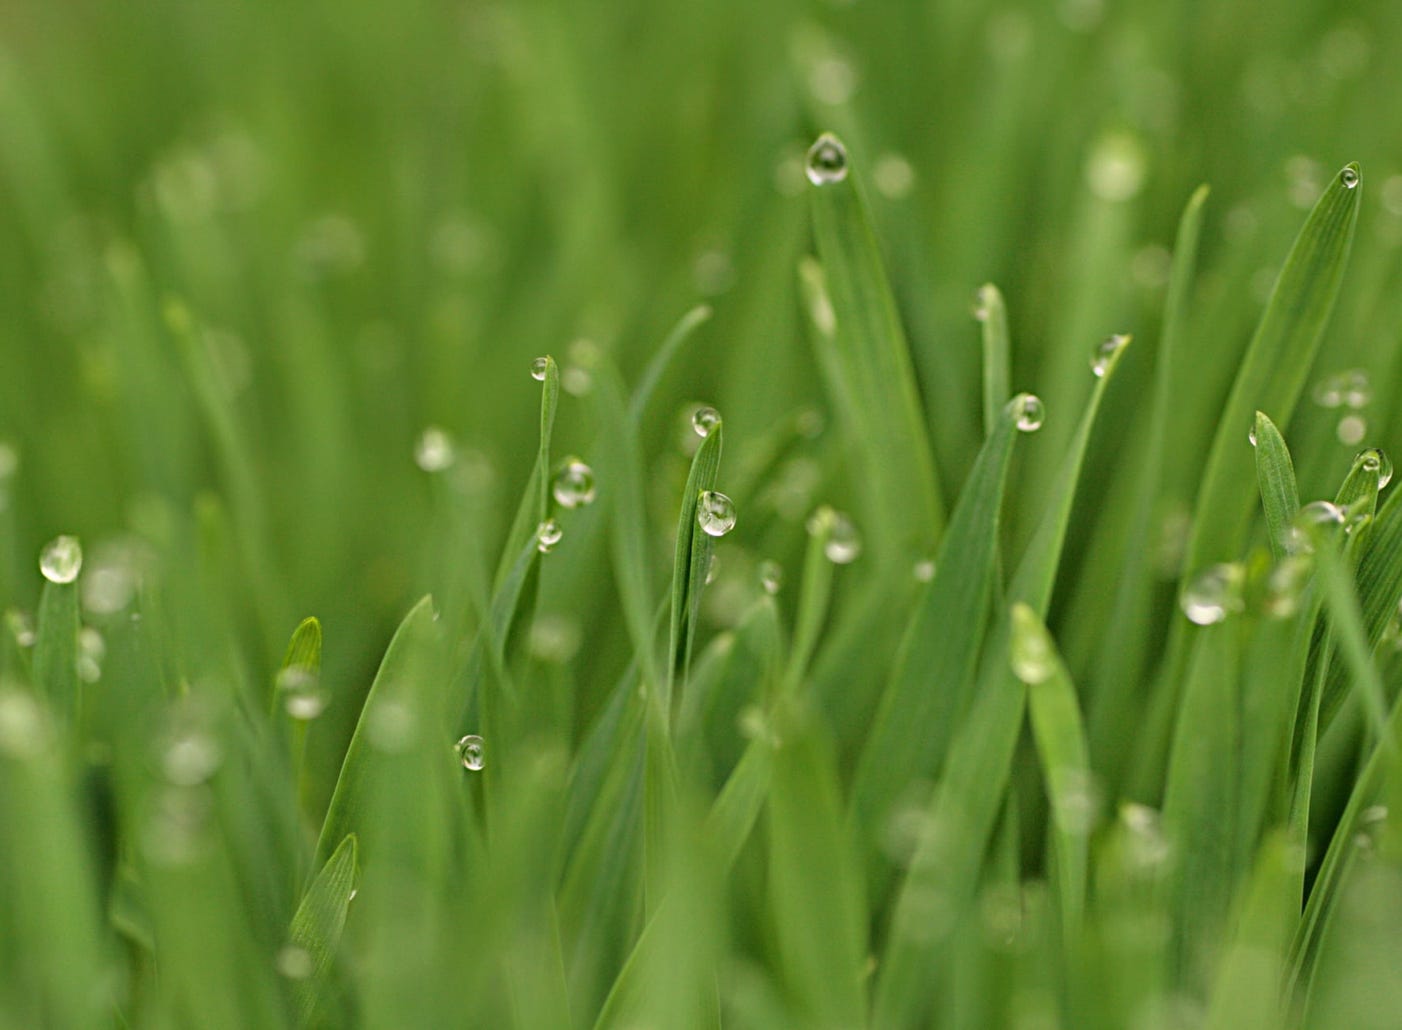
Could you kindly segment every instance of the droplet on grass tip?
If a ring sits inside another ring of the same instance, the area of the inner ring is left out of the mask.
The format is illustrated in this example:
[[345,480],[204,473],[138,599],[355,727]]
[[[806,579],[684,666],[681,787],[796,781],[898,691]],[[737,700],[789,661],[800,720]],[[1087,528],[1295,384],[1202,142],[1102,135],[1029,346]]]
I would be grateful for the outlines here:
[[1376,448],[1370,448],[1359,453],[1354,460],[1366,470],[1377,474],[1379,491],[1387,486],[1393,475],[1393,466],[1391,460],[1384,451]]
[[781,589],[783,584],[783,568],[778,562],[771,560],[764,560],[759,567],[759,579],[761,586],[765,593],[772,596],[777,594]]
[[576,457],[569,457],[561,464],[552,481],[552,493],[556,501],[563,507],[572,509],[587,505],[593,502],[596,496],[596,487],[595,478],[592,468]]
[[531,364],[530,369],[531,377],[537,381],[543,382],[546,378],[548,367],[551,359],[547,356],[541,356],[534,359]]
[[1035,432],[1043,426],[1045,415],[1044,405],[1039,397],[1030,393],[1022,393],[1014,396],[1005,409],[1016,419],[1016,428],[1022,432]]
[[481,736],[474,734],[468,734],[459,739],[456,745],[456,751],[459,759],[464,768],[470,771],[479,771],[483,769],[485,764],[484,753],[484,741]]
[[734,528],[736,521],[736,510],[733,501],[723,493],[708,490],[701,493],[697,507],[697,519],[699,527],[708,535],[714,537],[724,536]]
[[414,454],[416,463],[421,470],[431,473],[443,471],[452,465],[455,457],[452,441],[447,432],[438,426],[429,426],[423,430],[415,444]]
[[1104,376],[1115,358],[1130,341],[1131,337],[1127,334],[1112,334],[1096,346],[1090,358],[1090,366],[1095,376],[1099,378]]
[[708,406],[701,406],[695,410],[691,419],[692,427],[697,437],[706,438],[722,421],[720,414],[715,408]]
[[303,665],[291,665],[279,670],[275,682],[277,694],[285,711],[293,718],[306,721],[317,718],[325,709],[329,700],[329,693],[322,688],[319,675],[312,669]]
[[1256,419],[1253,417],[1251,425],[1248,432],[1248,440],[1251,446],[1254,448],[1258,445],[1258,440],[1256,430]]
[[1197,575],[1183,592],[1181,603],[1182,609],[1191,622],[1205,626],[1220,622],[1243,607],[1242,592],[1245,576],[1241,565],[1233,563],[1223,563],[1208,567]]
[[544,555],[550,553],[563,537],[563,529],[555,519],[551,518],[539,524],[536,534],[537,550]]
[[1360,182],[1360,174],[1356,165],[1350,164],[1342,169],[1340,173],[1340,181],[1346,188],[1351,189],[1355,188]]
[[1023,682],[1030,685],[1042,684],[1050,679],[1055,670],[1056,656],[1049,636],[1040,625],[1034,612],[1027,605],[1019,603],[1013,606],[1011,622],[1010,662],[1015,675]]
[[992,311],[998,300],[998,292],[997,287],[989,283],[981,286],[975,291],[971,307],[972,313],[976,321],[984,324],[991,317]]
[[828,560],[840,565],[849,564],[861,555],[862,543],[860,533],[853,521],[844,512],[830,511],[824,553]]
[[837,137],[830,133],[823,133],[812,145],[807,153],[805,171],[812,185],[821,186],[842,182],[848,175],[848,159],[845,147]]
[[80,541],[75,536],[61,535],[48,543],[42,550],[40,558],[40,570],[46,580],[57,584],[68,584],[76,580],[81,570],[83,557]]

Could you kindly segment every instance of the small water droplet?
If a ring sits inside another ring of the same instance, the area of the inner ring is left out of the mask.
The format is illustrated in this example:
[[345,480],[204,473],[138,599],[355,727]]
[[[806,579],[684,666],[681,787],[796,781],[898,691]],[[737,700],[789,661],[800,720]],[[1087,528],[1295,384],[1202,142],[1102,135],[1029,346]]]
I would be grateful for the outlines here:
[[80,542],[75,536],[61,535],[50,542],[43,548],[40,558],[40,570],[46,580],[58,584],[66,584],[74,582],[81,571],[83,556]]
[[1393,475],[1393,465],[1386,453],[1380,449],[1372,448],[1360,452],[1355,458],[1355,463],[1359,464],[1366,470],[1377,474],[1379,491],[1387,486]]
[[1154,871],[1166,865],[1171,856],[1171,845],[1163,832],[1159,813],[1154,809],[1138,803],[1126,802],[1121,805],[1119,812],[1120,823],[1124,829],[1127,844],[1126,855],[1132,865],[1142,871]]
[[1387,806],[1382,804],[1377,804],[1366,807],[1359,815],[1359,819],[1363,824],[1372,825],[1386,821],[1389,811]]
[[1112,334],[1096,346],[1090,358],[1090,366],[1095,376],[1099,378],[1104,376],[1115,358],[1130,341],[1131,337],[1127,334]]
[[276,674],[275,687],[284,709],[290,717],[300,720],[312,720],[321,715],[329,701],[329,692],[323,689],[319,676],[315,670],[306,666],[294,664],[284,667]]
[[1013,672],[1021,681],[1029,685],[1045,683],[1055,673],[1057,659],[1050,637],[1042,627],[1033,611],[1025,605],[1019,604],[1013,606],[1011,622],[1010,661]]
[[708,536],[721,537],[728,533],[734,528],[736,521],[736,510],[733,501],[724,494],[710,490],[701,492],[697,507],[697,520],[700,527]]
[[830,133],[822,133],[810,148],[807,154],[805,170],[812,185],[821,186],[839,183],[846,179],[848,172],[848,159],[845,147],[837,137]]
[[1341,418],[1336,428],[1336,434],[1339,441],[1343,444],[1353,446],[1361,443],[1367,433],[1368,429],[1366,420],[1357,414],[1350,414]]
[[1365,369],[1353,369],[1341,374],[1340,381],[1342,403],[1346,406],[1356,410],[1366,407],[1372,401],[1372,391],[1370,379]]
[[456,750],[458,757],[464,768],[470,771],[479,771],[483,769],[485,764],[484,753],[484,741],[481,736],[474,734],[468,734],[459,739],[456,745]]
[[551,359],[547,356],[541,356],[533,359],[530,368],[531,377],[537,381],[543,382],[546,378],[548,369]]
[[552,493],[556,501],[563,507],[572,509],[587,505],[593,502],[596,496],[596,487],[594,474],[592,468],[576,457],[565,458],[552,480]]
[[861,555],[862,541],[860,533],[851,518],[844,513],[831,510],[824,552],[829,561],[841,565],[849,564]]
[[1360,182],[1360,177],[1358,169],[1353,165],[1348,165],[1341,170],[1340,175],[1340,181],[1346,188],[1351,189],[1355,188]]
[[692,427],[696,435],[703,438],[707,437],[722,421],[720,414],[715,408],[708,406],[703,406],[696,409],[691,418]]
[[759,567],[759,579],[761,586],[765,593],[772,596],[777,594],[782,588],[783,582],[783,568],[778,562],[771,560],[763,560]]
[[537,550],[544,555],[550,553],[563,537],[563,529],[555,519],[551,518],[539,524],[536,532]]
[[986,323],[991,316],[993,308],[998,302],[999,294],[997,287],[990,283],[981,286],[975,291],[972,303],[972,313],[975,320],[981,323]]
[[1030,393],[1022,393],[1015,396],[1008,404],[1006,409],[1016,420],[1016,428],[1022,432],[1035,432],[1044,424],[1045,413],[1044,405],[1039,397]]
[[912,570],[914,577],[918,582],[927,583],[933,580],[936,572],[936,562],[932,559],[923,559],[915,563]]
[[708,586],[714,583],[717,577],[720,565],[718,556],[713,550],[707,557],[704,584]]
[[358,895],[358,888],[351,890],[347,898],[348,901],[354,901]]
[[1312,562],[1306,555],[1291,555],[1286,557],[1273,568],[1266,581],[1266,588],[1262,604],[1264,614],[1269,618],[1282,619],[1291,617],[1298,613],[1302,597],[1312,571]]
[[1082,836],[1089,835],[1095,827],[1100,815],[1102,792],[1098,783],[1088,770],[1063,770],[1053,794],[1052,805],[1057,823],[1067,833]]
[[1210,625],[1222,621],[1242,608],[1242,590],[1244,583],[1244,569],[1237,563],[1224,563],[1211,566],[1199,573],[1183,592],[1181,603],[1185,615],[1197,625]]
[[436,426],[431,426],[424,429],[416,442],[414,452],[415,462],[421,470],[431,473],[442,471],[452,465],[455,455],[451,439],[446,431]]
[[1256,429],[1256,420],[1253,418],[1251,425],[1248,432],[1248,439],[1250,444],[1254,449],[1258,444]]
[[873,173],[873,180],[877,190],[890,199],[900,199],[909,195],[914,187],[915,179],[914,169],[909,161],[900,154],[888,153],[880,157],[876,162]]
[[315,970],[315,962],[309,951],[297,945],[290,944],[279,950],[275,960],[275,967],[282,976],[292,980],[305,980],[311,977]]
[[37,639],[33,617],[28,612],[18,609],[12,608],[5,611],[4,618],[6,627],[18,646],[25,648],[32,647]]
[[529,633],[528,642],[531,655],[540,660],[556,664],[564,664],[570,661],[578,651],[582,642],[582,633],[579,623],[570,616],[558,613],[541,613],[532,621]]
[[101,677],[101,666],[106,654],[106,643],[101,633],[95,627],[85,626],[78,631],[78,652],[76,658],[76,668],[79,678],[86,683],[96,683]]
[[192,786],[205,782],[216,772],[223,760],[223,753],[219,743],[211,734],[199,727],[184,727],[176,730],[168,736],[160,755],[160,765],[166,779],[177,786]]

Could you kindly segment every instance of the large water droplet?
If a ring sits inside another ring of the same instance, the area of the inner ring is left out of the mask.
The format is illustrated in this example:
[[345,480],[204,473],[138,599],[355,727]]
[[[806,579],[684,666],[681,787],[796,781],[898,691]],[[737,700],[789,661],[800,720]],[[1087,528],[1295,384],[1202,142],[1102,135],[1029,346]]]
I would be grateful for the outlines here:
[[1113,334],[1098,344],[1093,351],[1090,360],[1090,366],[1095,376],[1099,378],[1104,376],[1115,358],[1130,341],[1131,337],[1127,334]]
[[696,409],[691,420],[693,429],[697,436],[704,438],[709,436],[716,426],[720,425],[722,420],[720,414],[715,408],[708,406],[703,406]]
[[431,473],[443,471],[452,465],[455,457],[453,444],[447,432],[440,427],[431,426],[424,429],[416,442],[414,452],[415,462],[421,470]]
[[484,741],[481,736],[474,734],[468,734],[459,739],[456,745],[456,750],[458,757],[464,768],[470,771],[479,771],[483,769],[485,764],[484,753]]
[[813,144],[807,153],[806,166],[806,173],[811,183],[817,186],[822,186],[842,182],[848,175],[848,159],[845,147],[837,137],[830,133],[823,133]]
[[43,548],[40,558],[40,570],[46,580],[57,584],[67,584],[76,580],[81,570],[83,557],[80,541],[75,536],[61,535],[50,542]]
[[1199,573],[1183,592],[1181,603],[1185,615],[1197,625],[1209,625],[1223,621],[1229,615],[1242,609],[1242,590],[1244,583],[1244,569],[1237,563],[1224,563],[1211,566]]
[[736,510],[733,501],[724,494],[710,490],[701,492],[697,507],[697,520],[700,527],[708,536],[721,537],[728,533],[734,528],[736,521]]
[[561,464],[552,481],[552,493],[556,501],[565,508],[573,509],[592,503],[596,496],[596,487],[594,474],[592,468],[576,457],[569,457]]
[[323,689],[317,672],[304,665],[291,665],[281,669],[277,674],[275,686],[282,705],[289,716],[299,720],[309,720],[317,718],[325,709],[329,700],[329,692]]
[[774,596],[781,590],[783,583],[783,568],[778,562],[771,560],[764,560],[759,567],[759,578],[761,586],[765,593]]
[[1340,181],[1345,188],[1352,189],[1356,187],[1360,181],[1360,175],[1356,166],[1351,164],[1343,168],[1340,173]]
[[530,373],[533,379],[542,382],[546,379],[548,367],[551,359],[547,356],[541,356],[533,359],[530,368]]
[[859,558],[862,548],[862,541],[859,531],[850,517],[841,512],[831,511],[827,538],[824,548],[824,555],[835,564],[848,564]]
[[1034,432],[1042,427],[1045,416],[1044,405],[1040,398],[1030,393],[1020,393],[1010,400],[1006,409],[1016,420],[1016,428],[1023,432]]
[[1393,475],[1393,464],[1385,452],[1379,449],[1374,448],[1360,452],[1354,460],[1366,470],[1377,474],[1379,491],[1387,486]]
[[563,537],[563,529],[555,519],[551,518],[539,524],[536,534],[537,550],[543,554],[550,553]]

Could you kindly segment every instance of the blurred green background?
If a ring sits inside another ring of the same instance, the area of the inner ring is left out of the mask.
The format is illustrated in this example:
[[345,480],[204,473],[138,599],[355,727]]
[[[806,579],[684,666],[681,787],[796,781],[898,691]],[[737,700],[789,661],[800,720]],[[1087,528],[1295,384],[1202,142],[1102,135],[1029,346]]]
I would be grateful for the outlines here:
[[[1368,443],[1388,446],[1402,295],[1384,288],[1402,264],[1402,8],[1393,2],[856,3],[711,1],[705,4],[65,1],[0,6],[0,435],[19,455],[6,481],[0,600],[33,610],[38,546],[61,531],[81,535],[91,554],[136,532],[162,568],[185,624],[183,660],[190,676],[231,650],[254,677],[266,676],[297,618],[316,613],[326,626],[328,679],[347,684],[313,738],[325,789],[392,624],[463,553],[493,554],[534,455],[538,393],[526,366],[547,351],[568,371],[602,348],[633,381],[669,325],[700,301],[715,313],[665,382],[647,434],[658,551],[664,554],[683,472],[688,403],[713,402],[725,415],[732,466],[758,470],[737,496],[742,522],[720,555],[795,557],[794,523],[819,499],[861,511],[826,434],[766,465],[778,422],[826,405],[804,333],[793,266],[810,247],[801,154],[820,128],[841,132],[863,179],[911,344],[946,498],[954,496],[982,436],[974,287],[990,279],[1009,297],[1014,345],[1013,387],[1042,393],[1050,418],[1021,465],[1007,532],[1020,540],[1087,393],[1086,348],[1112,330],[1155,338],[1176,216],[1195,185],[1212,184],[1171,490],[1186,504],[1231,373],[1304,210],[1345,160],[1361,162],[1367,192],[1353,265],[1317,374],[1364,366],[1371,375]],[[605,560],[600,553],[548,564],[546,598],[570,603],[564,646],[586,639],[579,679],[595,664],[616,674],[628,657]],[[1083,564],[1113,477],[1095,472],[1134,462],[1148,347],[1130,355],[1106,419],[1120,431],[1097,441],[1072,532],[1070,567]],[[490,498],[466,546],[441,530],[443,499],[412,459],[416,437],[429,424],[449,430]],[[1305,495],[1330,493],[1356,447],[1335,439],[1339,411],[1305,405],[1297,419],[1313,426],[1296,456]],[[589,457],[590,409],[566,396],[555,446]],[[221,563],[208,555],[221,518],[233,525],[237,553]]]

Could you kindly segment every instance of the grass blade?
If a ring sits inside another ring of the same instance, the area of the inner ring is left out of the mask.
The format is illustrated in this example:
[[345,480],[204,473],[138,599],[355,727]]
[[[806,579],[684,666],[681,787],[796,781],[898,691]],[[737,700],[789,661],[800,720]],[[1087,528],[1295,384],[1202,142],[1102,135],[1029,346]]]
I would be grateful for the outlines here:
[[1272,554],[1279,561],[1291,551],[1289,535],[1300,505],[1293,464],[1289,451],[1279,430],[1265,413],[1257,411],[1255,415],[1253,437],[1256,454],[1256,471],[1259,489],[1264,509]]
[[351,899],[355,895],[358,872],[357,842],[354,835],[349,835],[338,846],[307,889],[292,920],[289,937],[291,946],[301,949],[310,962],[310,972],[295,979],[295,993],[299,1022],[303,1025],[312,1022],[328,991],[331,971],[338,951]]

